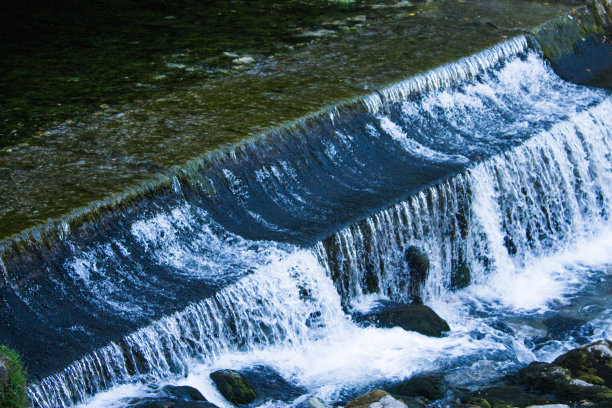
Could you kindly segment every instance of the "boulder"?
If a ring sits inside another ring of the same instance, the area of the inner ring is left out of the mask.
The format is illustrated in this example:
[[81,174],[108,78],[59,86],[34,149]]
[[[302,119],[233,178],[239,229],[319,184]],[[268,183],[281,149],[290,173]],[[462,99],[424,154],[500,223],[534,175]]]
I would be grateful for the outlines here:
[[315,397],[311,397],[303,401],[294,407],[297,408],[328,408],[328,405],[327,405],[317,398]]
[[272,400],[289,402],[307,393],[307,390],[292,384],[283,378],[278,372],[271,368],[266,366],[255,366],[241,371],[240,372],[257,392],[257,401],[261,401]]
[[396,304],[387,303],[383,308],[377,309],[365,315],[355,317],[357,322],[366,322],[374,325],[378,327],[390,328],[395,327],[400,327],[408,331],[415,331],[427,336],[441,337],[443,333],[450,330],[448,323],[427,306],[423,305],[414,305]]
[[395,395],[394,397],[402,402],[409,408],[427,408],[429,401],[426,399],[422,397],[409,397],[405,396]]
[[195,388],[188,386],[177,386],[167,385],[162,388],[162,393],[169,397],[186,401],[207,401],[200,391]]
[[442,381],[442,377],[433,375],[419,375],[403,381],[392,386],[389,391],[393,394],[399,396],[399,398],[404,399],[401,397],[417,397],[421,396],[426,398],[431,401],[435,401],[444,397],[445,387]]
[[199,401],[188,401],[177,399],[160,397],[158,398],[145,398],[132,400],[127,406],[131,408],[218,408],[217,406],[209,402]]
[[596,404],[597,407],[602,408],[607,407],[612,408],[612,391],[609,387],[594,385],[590,384],[581,380],[571,380],[570,382],[558,384],[553,393],[561,402],[570,403],[584,401],[589,401]]
[[250,383],[246,377],[239,372],[234,370],[220,370],[210,374],[211,379],[212,379],[221,395],[231,403],[237,405],[247,405],[253,402],[257,396],[257,392]]
[[539,362],[533,362],[521,370],[515,375],[519,384],[522,384],[531,390],[540,392],[549,393],[553,392],[557,387],[570,381],[571,378],[567,369],[547,363]]
[[570,371],[572,377],[578,379],[597,385],[604,385],[608,387],[612,387],[612,342],[605,340],[601,340],[583,347],[576,348],[558,357],[552,364],[566,368]]
[[408,408],[404,403],[393,398],[388,392],[380,390],[374,390],[353,400],[346,405],[345,408]]
[[[608,387],[601,385],[597,385],[579,378],[573,378],[572,374],[569,368],[541,362],[534,362],[522,369],[516,374],[517,382],[524,385],[528,390],[542,393],[551,394],[561,402],[572,403],[583,401],[588,401],[602,407],[607,406],[612,406],[612,390]],[[566,354],[573,356],[571,362],[576,356],[573,350]],[[583,370],[577,370],[576,373],[583,373]],[[585,361],[591,361],[586,358]]]
[[552,401],[543,396],[529,393],[520,387],[516,386],[500,385],[502,386],[495,386],[480,390],[473,393],[463,401],[473,405],[485,406],[488,404],[493,408],[497,406],[502,407],[506,406],[523,408],[532,405],[543,405]]

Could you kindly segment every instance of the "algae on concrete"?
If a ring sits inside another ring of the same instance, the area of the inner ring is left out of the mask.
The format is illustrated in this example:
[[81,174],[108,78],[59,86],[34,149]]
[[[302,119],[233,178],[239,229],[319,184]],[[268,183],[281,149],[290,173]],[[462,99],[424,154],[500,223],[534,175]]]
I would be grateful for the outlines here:
[[[193,4],[183,9],[148,9],[126,17],[128,23],[137,18],[138,24],[125,32],[104,26],[86,33],[71,47],[62,51],[63,42],[48,41],[46,54],[33,45],[21,52],[9,48],[3,67],[0,119],[4,130],[0,162],[0,239],[70,213],[89,204],[126,191],[202,154],[235,143],[347,99],[371,93],[374,89],[476,52],[569,11],[570,4],[515,0],[443,0],[431,3],[416,3],[368,0],[346,4],[306,1],[252,3],[240,0],[203,11]],[[23,126],[14,128],[16,135],[5,137],[16,117]],[[224,27],[228,30],[210,38],[209,33]],[[216,28],[196,29],[217,22]],[[88,20],[75,22],[88,28]],[[221,16],[208,16],[214,11]]]

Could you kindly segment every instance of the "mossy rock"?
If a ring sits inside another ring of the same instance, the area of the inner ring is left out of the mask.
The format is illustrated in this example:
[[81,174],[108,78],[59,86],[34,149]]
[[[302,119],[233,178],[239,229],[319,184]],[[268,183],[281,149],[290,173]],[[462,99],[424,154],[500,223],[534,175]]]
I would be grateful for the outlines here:
[[559,385],[554,392],[555,396],[559,398],[562,402],[571,403],[582,401],[590,401],[595,404],[599,408],[608,407],[612,408],[612,390],[604,386],[592,385],[582,382],[578,382],[574,380],[563,385]]
[[26,394],[26,375],[19,355],[13,350],[5,346],[0,346],[0,407],[5,408],[25,408],[28,402]]
[[211,379],[212,379],[221,395],[233,404],[240,405],[247,405],[253,402],[257,396],[257,392],[246,378],[240,372],[233,370],[220,370],[210,374]]
[[563,384],[568,383],[571,379],[569,372],[567,369],[542,362],[532,362],[532,363],[520,370],[516,375],[517,382],[527,387],[529,390],[547,393],[553,392],[557,387]]
[[572,377],[578,379],[597,385],[605,385],[612,388],[612,342],[606,340],[602,340],[583,347],[577,348],[570,351],[557,358],[552,364],[566,368],[570,371]]
[[484,408],[491,408],[491,404],[486,400],[481,398],[481,399],[472,400],[471,402],[472,406],[478,406]]
[[473,393],[462,401],[473,405],[482,405],[483,400],[489,403],[492,408],[518,407],[523,408],[532,405],[543,405],[552,401],[541,395],[530,393],[518,386],[501,385],[487,388]]
[[443,398],[446,388],[442,381],[442,377],[433,375],[419,375],[403,381],[392,386],[389,391],[403,399],[402,397],[417,397],[421,396],[433,401]]
[[586,381],[582,379],[572,378],[570,371],[568,368],[540,362],[534,362],[519,371],[516,375],[517,382],[523,385],[530,390],[554,395],[554,398],[564,403],[573,404],[582,401],[589,401],[600,407],[612,405],[612,393],[609,387],[599,385],[595,385],[591,382]]
[[383,398],[390,395],[388,392],[381,390],[373,390],[373,391],[358,397],[353,400],[347,404],[345,408],[360,408],[367,407],[370,405],[379,401]]
[[403,402],[397,400],[391,396],[388,392],[381,390],[375,390],[356,398],[345,406],[345,408],[369,408],[374,406],[378,407],[393,408],[407,408]]
[[401,401],[409,408],[427,408],[430,402],[426,399],[421,397],[410,397],[398,395],[394,395],[394,399],[395,398]]

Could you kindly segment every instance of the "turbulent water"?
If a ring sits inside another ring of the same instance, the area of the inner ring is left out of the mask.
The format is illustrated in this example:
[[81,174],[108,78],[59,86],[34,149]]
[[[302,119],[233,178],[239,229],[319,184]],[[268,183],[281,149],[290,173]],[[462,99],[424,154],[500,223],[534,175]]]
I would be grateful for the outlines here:
[[[569,84],[558,78],[522,36],[477,55],[375,93],[349,114],[335,109],[280,131],[266,143],[240,148],[232,158],[193,176],[191,186],[176,179],[171,196],[159,198],[122,217],[86,242],[68,238],[59,255],[28,260],[41,271],[29,280],[1,287],[0,342],[18,345],[36,379],[28,391],[35,406],[49,408],[83,404],[88,407],[125,407],[130,398],[152,395],[164,384],[189,384],[201,390],[208,400],[222,407],[229,406],[214,388],[207,374],[219,368],[244,369],[263,366],[273,369],[307,395],[340,402],[376,384],[402,379],[421,371],[444,369],[446,381],[469,387],[484,383],[535,359],[549,361],[571,347],[612,334],[612,312],[605,299],[611,294],[612,236],[612,99],[609,92]],[[362,328],[352,321],[351,312],[368,310],[382,300],[408,301],[417,293],[450,323],[452,330],[447,337],[431,338],[399,329]],[[427,251],[432,267],[425,283],[417,286],[403,255],[410,245]],[[469,269],[472,284],[458,290],[456,275]],[[290,401],[257,401],[262,406],[292,406]]]

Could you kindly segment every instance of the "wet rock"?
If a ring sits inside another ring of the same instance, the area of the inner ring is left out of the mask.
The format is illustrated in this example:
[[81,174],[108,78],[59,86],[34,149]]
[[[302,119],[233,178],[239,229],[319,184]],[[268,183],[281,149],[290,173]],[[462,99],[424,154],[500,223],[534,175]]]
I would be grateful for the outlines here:
[[523,408],[532,405],[543,405],[552,401],[543,396],[527,392],[519,386],[509,386],[503,385],[488,388],[472,393],[464,402],[475,405],[485,406],[483,402],[487,402],[492,407],[498,406],[502,407],[506,406]]
[[466,287],[470,284],[471,278],[471,271],[469,267],[466,263],[462,263],[453,268],[451,275],[451,287],[454,289],[461,289]]
[[220,370],[210,374],[211,379],[212,379],[221,395],[230,402],[237,405],[247,405],[253,402],[257,396],[257,392],[246,378],[239,372],[232,370]]
[[425,251],[416,246],[409,246],[404,255],[404,257],[410,270],[410,293],[419,293],[420,289],[425,282],[429,272],[430,264],[429,258]]
[[526,408],[571,408],[567,405],[563,404],[549,404],[547,405],[532,405]]
[[[551,394],[559,401],[572,404],[583,401],[590,401],[594,403],[598,406],[612,406],[612,392],[609,387],[593,384],[581,379],[573,378],[570,369],[552,364],[538,362],[534,362],[521,370],[516,375],[518,383],[523,384],[528,390]],[[570,353],[575,354],[573,349]]]
[[186,401],[207,401],[200,391],[193,387],[187,386],[173,386],[169,385],[162,388],[162,393],[166,394],[169,397],[178,399]]
[[217,406],[211,403],[202,401],[187,401],[178,399],[166,398],[145,398],[134,400],[128,404],[128,407],[133,408],[218,408]]
[[395,304],[387,303],[384,308],[377,309],[365,315],[356,316],[356,321],[361,322],[365,322],[384,328],[400,327],[408,331],[415,331],[427,336],[441,337],[444,332],[450,331],[448,323],[427,306],[423,305],[413,305]]
[[294,385],[286,380],[276,371],[270,367],[262,366],[257,366],[244,370],[239,371],[257,392],[257,400],[265,401],[266,400],[289,401],[294,400],[307,392],[305,389]]
[[516,375],[518,383],[524,385],[530,390],[548,393],[552,392],[558,387],[569,382],[571,378],[568,370],[548,363],[538,362],[532,362],[532,363],[520,370]]
[[317,398],[315,397],[311,397],[306,400],[302,402],[295,406],[295,408],[328,408],[328,405],[327,405]]
[[344,408],[407,408],[407,406],[402,402],[392,397],[388,392],[381,390],[374,390],[367,394],[361,396],[348,403]]
[[421,396],[433,401],[440,399],[444,396],[445,388],[442,381],[442,377],[431,375],[419,375],[396,384],[391,387],[389,391],[393,394],[399,396],[403,401],[403,397],[417,397]]
[[409,397],[397,395],[393,397],[401,401],[409,408],[427,408],[429,401],[425,399],[422,397]]
[[573,380],[563,384],[559,384],[555,389],[553,393],[561,402],[571,403],[585,401],[590,401],[596,404],[596,406],[601,408],[606,407],[612,407],[612,391],[608,387],[589,384],[581,380],[577,381]]
[[572,377],[592,384],[601,385],[612,386],[612,342],[606,340],[602,340],[570,351],[557,358],[552,364],[566,368],[570,371]]

